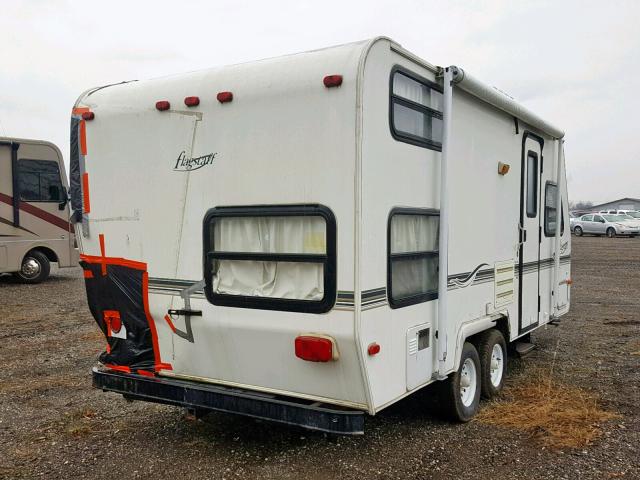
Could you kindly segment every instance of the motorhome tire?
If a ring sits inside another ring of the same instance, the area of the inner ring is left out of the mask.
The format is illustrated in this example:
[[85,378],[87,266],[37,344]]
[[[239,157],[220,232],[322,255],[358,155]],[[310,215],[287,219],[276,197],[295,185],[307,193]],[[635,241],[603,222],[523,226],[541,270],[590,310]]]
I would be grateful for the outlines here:
[[22,261],[21,270],[15,274],[23,283],[36,284],[42,282],[49,276],[50,270],[50,263],[47,257],[41,252],[37,250],[32,250],[26,254]]
[[614,228],[613,227],[609,227],[606,232],[607,237],[612,238],[616,236],[616,232]]
[[581,227],[577,226],[574,229],[574,234],[579,237],[582,236],[583,232]]
[[453,421],[464,422],[468,422],[474,417],[478,410],[481,393],[481,367],[480,358],[477,350],[473,344],[465,342],[462,352],[459,369],[442,382],[440,393],[440,401],[443,408],[443,413]]
[[503,335],[499,330],[491,329],[480,334],[475,343],[477,347],[480,360],[481,370],[480,374],[481,386],[481,393],[483,398],[493,398],[502,390],[505,378],[507,363],[507,346]]

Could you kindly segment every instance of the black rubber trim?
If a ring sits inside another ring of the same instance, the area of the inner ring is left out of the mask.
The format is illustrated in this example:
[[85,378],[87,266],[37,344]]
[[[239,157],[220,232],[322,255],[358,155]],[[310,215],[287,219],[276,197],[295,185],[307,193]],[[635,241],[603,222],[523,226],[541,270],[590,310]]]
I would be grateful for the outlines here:
[[[204,293],[207,299],[214,305],[231,307],[311,313],[326,313],[332,309],[336,301],[337,289],[336,285],[337,271],[336,258],[337,230],[335,216],[328,207],[317,204],[302,204],[298,205],[268,205],[217,207],[211,209],[206,213],[203,223],[203,268],[205,283]],[[266,217],[268,216],[320,216],[326,221],[326,254],[271,254],[240,252],[216,252],[211,233],[211,225],[220,217]],[[211,259],[224,259],[239,260],[280,261],[322,263],[324,270],[324,297],[320,300],[305,300],[221,294],[214,293],[212,287],[213,269]],[[214,247],[212,251],[206,251],[210,246]]]
[[92,374],[94,387],[102,390],[123,394],[126,398],[189,408],[216,411],[241,415],[334,434],[359,435],[364,433],[364,411],[331,406],[321,406],[316,402],[255,392],[243,389],[162,377],[150,377],[129,373],[124,373],[93,367]]

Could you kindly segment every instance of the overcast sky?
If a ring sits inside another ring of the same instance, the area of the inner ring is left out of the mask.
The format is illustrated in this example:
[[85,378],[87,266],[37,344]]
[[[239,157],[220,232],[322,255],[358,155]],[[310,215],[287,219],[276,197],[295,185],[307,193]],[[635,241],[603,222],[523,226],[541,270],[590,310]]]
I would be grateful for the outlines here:
[[570,199],[605,201],[627,196],[640,198],[640,150],[635,142],[640,135],[640,1],[502,1],[404,1],[292,0],[244,2],[240,0],[176,1],[1,0],[0,23],[0,135],[52,140],[60,147],[68,161],[69,115],[76,98],[87,88],[123,80],[140,79],[269,57],[386,35],[429,62],[439,65],[458,64],[489,84],[494,85],[566,131],[566,149]]

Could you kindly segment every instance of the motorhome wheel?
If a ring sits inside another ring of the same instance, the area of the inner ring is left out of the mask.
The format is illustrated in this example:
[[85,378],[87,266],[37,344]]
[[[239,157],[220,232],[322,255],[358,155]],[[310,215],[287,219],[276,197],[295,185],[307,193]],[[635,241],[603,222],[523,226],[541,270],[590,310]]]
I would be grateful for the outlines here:
[[34,284],[42,282],[49,276],[50,270],[50,263],[47,257],[42,252],[35,250],[37,251],[32,251],[26,254],[22,262],[21,270],[15,274],[22,282]]

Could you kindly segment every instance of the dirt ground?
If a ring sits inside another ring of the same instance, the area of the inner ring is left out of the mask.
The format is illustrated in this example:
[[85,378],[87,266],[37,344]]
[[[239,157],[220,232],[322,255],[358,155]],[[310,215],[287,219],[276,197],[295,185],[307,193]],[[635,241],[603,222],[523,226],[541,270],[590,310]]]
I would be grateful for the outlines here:
[[[127,403],[121,396],[92,389],[90,372],[104,343],[87,307],[80,269],[55,271],[50,281],[38,286],[19,285],[9,276],[0,276],[0,478],[110,479],[147,478],[195,479],[206,478],[279,478],[312,479],[350,478],[455,479],[510,478],[585,479],[640,478],[640,239],[573,238],[572,309],[559,326],[538,330],[533,338],[539,348],[527,358],[510,362],[510,384],[536,369],[553,370],[554,380],[599,395],[603,407],[621,416],[602,425],[602,437],[584,448],[559,450],[542,446],[526,432],[496,427],[475,421],[463,425],[444,422],[429,407],[429,387],[368,419],[364,437],[335,437],[224,414],[211,414],[203,420],[188,420],[180,409],[140,402]],[[485,401],[482,409],[495,408]]]

